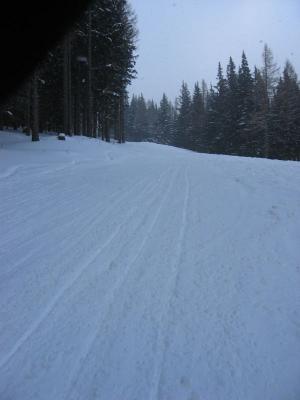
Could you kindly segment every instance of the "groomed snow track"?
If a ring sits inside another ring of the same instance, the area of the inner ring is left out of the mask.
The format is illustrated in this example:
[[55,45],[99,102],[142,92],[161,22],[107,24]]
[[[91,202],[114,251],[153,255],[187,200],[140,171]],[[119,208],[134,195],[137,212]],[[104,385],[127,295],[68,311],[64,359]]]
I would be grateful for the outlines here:
[[22,134],[0,133],[0,235],[0,399],[7,400],[177,400],[300,400],[300,260],[298,247],[300,236],[300,163],[195,154],[191,152],[147,143],[105,144],[92,139],[74,138],[59,143],[55,138],[43,137],[41,142],[32,144]]

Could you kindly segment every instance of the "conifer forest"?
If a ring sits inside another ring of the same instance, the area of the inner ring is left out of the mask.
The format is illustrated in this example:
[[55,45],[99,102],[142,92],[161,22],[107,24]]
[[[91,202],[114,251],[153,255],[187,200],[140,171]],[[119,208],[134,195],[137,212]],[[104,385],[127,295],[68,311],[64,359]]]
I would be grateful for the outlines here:
[[143,94],[128,96],[128,86],[136,76],[137,43],[138,33],[135,13],[126,0],[97,0],[59,45],[49,53],[47,58],[0,110],[0,128],[21,129],[35,141],[39,139],[39,132],[63,132],[68,135],[84,135],[108,141],[112,138],[120,143],[127,141],[148,141],[192,150],[198,152],[293,160],[300,160],[300,88],[297,74],[289,60],[283,67],[277,65],[270,47],[265,43],[262,53],[261,64],[251,69],[244,51],[238,66],[230,56],[227,67],[218,64],[216,83],[207,83],[200,78],[191,89],[184,80],[177,98],[172,100],[164,92],[159,103],[145,98]]
[[183,82],[178,97],[173,104],[164,93],[159,104],[146,100],[143,95],[133,96],[127,109],[126,130],[129,139],[136,141],[149,141],[171,145],[200,152],[257,157],[296,160],[300,160],[300,91],[298,77],[291,63],[287,61],[281,75],[270,48],[265,44],[262,56],[262,66],[251,71],[244,51],[239,68],[231,57],[225,70],[219,62],[217,73],[217,84],[208,86],[205,81],[196,82],[191,92],[187,84]]

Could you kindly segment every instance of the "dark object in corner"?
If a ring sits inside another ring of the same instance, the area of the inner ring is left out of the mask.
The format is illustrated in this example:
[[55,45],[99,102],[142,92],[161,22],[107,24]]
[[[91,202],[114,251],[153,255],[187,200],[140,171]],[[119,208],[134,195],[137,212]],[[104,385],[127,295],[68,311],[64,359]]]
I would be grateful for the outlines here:
[[1,7],[0,42],[1,56],[0,74],[1,74],[0,97],[0,105],[4,102],[6,98],[18,88],[22,83],[34,70],[37,65],[56,44],[73,25],[90,3],[90,0],[66,0],[62,1],[54,0],[48,0],[36,2],[31,0],[17,2],[11,1],[2,1]]

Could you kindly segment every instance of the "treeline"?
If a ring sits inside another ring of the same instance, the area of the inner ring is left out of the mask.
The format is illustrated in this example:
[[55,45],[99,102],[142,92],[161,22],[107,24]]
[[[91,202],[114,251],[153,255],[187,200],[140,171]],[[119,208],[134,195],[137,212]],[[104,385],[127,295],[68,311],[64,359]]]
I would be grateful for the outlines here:
[[15,129],[22,128],[28,135],[32,134],[32,141],[39,140],[39,132],[63,132],[70,135],[82,134],[93,137],[101,137],[108,142],[112,134],[120,142],[125,142],[124,129],[124,108],[127,95],[126,88],[136,74],[135,67],[136,38],[137,34],[135,16],[126,0],[96,0],[83,16],[73,29],[55,49],[49,52],[47,60],[40,65],[24,85],[0,108],[0,128],[11,126]]
[[281,76],[279,74],[279,69],[274,61],[272,52],[266,44],[262,56],[263,63],[261,68],[254,67],[254,72],[250,70],[246,56],[243,51],[241,65],[237,68],[231,56],[225,72],[218,64],[217,84],[208,88],[204,81],[200,84],[196,82],[192,95],[186,83],[182,84],[180,94],[173,105],[164,93],[159,106],[152,101],[146,102],[143,95],[133,96],[126,113],[126,131],[130,140],[143,140],[172,145],[200,152],[294,160],[300,160],[300,92],[298,78],[291,63],[287,61]]

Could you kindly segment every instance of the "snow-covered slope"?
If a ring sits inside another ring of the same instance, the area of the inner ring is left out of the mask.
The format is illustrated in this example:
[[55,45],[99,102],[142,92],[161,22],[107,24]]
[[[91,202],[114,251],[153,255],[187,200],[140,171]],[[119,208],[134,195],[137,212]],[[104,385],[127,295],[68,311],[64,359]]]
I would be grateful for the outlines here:
[[4,400],[92,400],[155,400],[300,400],[300,163],[205,155],[154,144],[106,144],[87,138],[69,139],[65,142],[44,136],[40,143],[32,143],[23,135],[1,133],[0,138],[0,258],[0,398]]

